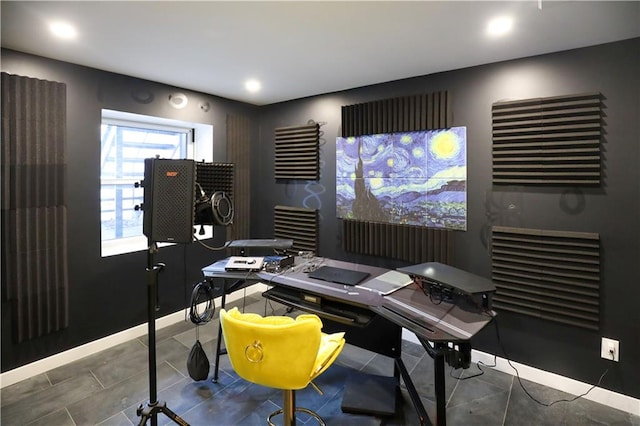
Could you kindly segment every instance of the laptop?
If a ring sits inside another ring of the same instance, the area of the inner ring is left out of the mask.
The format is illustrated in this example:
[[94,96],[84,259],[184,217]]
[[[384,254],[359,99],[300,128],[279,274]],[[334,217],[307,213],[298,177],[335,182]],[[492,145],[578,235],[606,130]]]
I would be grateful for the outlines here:
[[357,271],[329,266],[321,266],[308,274],[308,278],[312,278],[327,281],[345,285],[355,286],[370,275],[368,272]]

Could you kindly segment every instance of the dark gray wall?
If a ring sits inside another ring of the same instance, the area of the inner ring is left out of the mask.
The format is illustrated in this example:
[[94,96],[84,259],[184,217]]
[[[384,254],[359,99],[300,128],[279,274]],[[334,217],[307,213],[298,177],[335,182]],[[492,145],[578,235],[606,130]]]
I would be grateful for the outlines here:
[[[431,75],[267,106],[260,109],[260,138],[255,143],[256,157],[263,159],[254,171],[252,202],[262,208],[253,210],[252,229],[256,235],[271,236],[273,227],[272,206],[277,205],[302,206],[320,209],[320,255],[391,267],[399,263],[385,259],[352,255],[341,250],[340,223],[335,216],[335,141],[340,132],[341,106],[406,95],[448,90],[453,98],[454,126],[467,126],[468,150],[468,231],[456,233],[455,266],[486,277],[490,277],[490,226],[497,225],[599,233],[601,238],[601,331],[595,332],[514,314],[501,313],[497,321],[502,344],[512,360],[593,384],[608,367],[602,387],[640,398],[640,316],[637,305],[640,300],[640,147],[640,38],[615,43]],[[584,92],[601,92],[604,98],[603,183],[599,188],[556,188],[491,186],[491,105],[498,101],[575,94]],[[306,124],[309,119],[321,123],[321,177],[319,183],[275,182],[272,161],[274,150],[274,129],[281,126]],[[493,326],[483,331],[473,342],[478,349],[504,357]],[[614,363],[600,358],[600,339],[604,336],[620,340],[620,363]]]
[[[2,49],[2,72],[67,83],[68,235],[70,325],[66,330],[20,344],[14,344],[11,338],[10,305],[2,305],[2,372],[143,323],[147,321],[146,251],[103,258],[100,253],[100,137],[101,109],[105,108],[200,123],[212,124],[214,132],[211,147],[214,161],[226,161],[226,114],[248,116],[253,124],[252,134],[257,135],[257,108],[249,105],[195,92],[125,76],[105,72]],[[161,248],[154,259],[167,265],[159,280],[160,306],[158,317],[174,312],[184,307],[193,285],[202,279],[200,269],[223,256],[225,252],[211,252],[197,244]],[[177,91],[188,96],[188,105],[182,109],[173,108],[167,98]],[[225,230],[217,227],[211,245],[219,245],[224,242]],[[207,101],[211,107],[206,111],[200,107]]]
[[[640,38],[627,41],[404,80],[257,108],[207,95],[3,50],[2,71],[65,82],[68,86],[69,171],[69,245],[71,292],[71,324],[68,330],[21,345],[11,344],[7,308],[2,310],[2,372],[146,321],[145,252],[100,259],[99,218],[99,133],[101,107],[214,124],[214,161],[225,161],[225,121],[226,113],[247,115],[252,118],[252,238],[273,236],[273,205],[303,206],[320,209],[320,255],[391,267],[402,265],[394,260],[352,255],[341,250],[339,221],[335,217],[335,138],[340,132],[341,106],[398,96],[448,90],[453,97],[454,126],[467,126],[468,148],[468,231],[456,233],[456,266],[483,276],[490,277],[489,226],[498,225],[600,233],[602,249],[601,331],[593,332],[504,312],[498,318],[501,341],[511,360],[594,384],[605,369],[610,368],[601,386],[636,398],[640,397],[640,314],[636,306],[640,297],[640,142]],[[603,184],[598,188],[493,187],[491,180],[491,103],[502,100],[553,96],[598,91],[604,95]],[[275,182],[273,175],[273,134],[276,127],[304,124],[311,120],[321,123],[321,179],[317,182]],[[193,245],[163,249],[157,259],[169,265],[161,280],[161,316],[182,308],[185,277],[181,266],[187,261],[186,281],[190,284],[199,280],[201,267],[212,262],[216,255]],[[494,328],[489,327],[473,340],[475,348],[503,356]],[[620,340],[620,363],[600,359],[600,338],[604,336]],[[175,110],[166,103],[168,95],[178,90],[189,96],[189,106],[183,110]],[[131,93],[152,93],[155,101],[144,105],[132,99]],[[200,110],[198,103],[207,100],[213,105],[207,114]]]

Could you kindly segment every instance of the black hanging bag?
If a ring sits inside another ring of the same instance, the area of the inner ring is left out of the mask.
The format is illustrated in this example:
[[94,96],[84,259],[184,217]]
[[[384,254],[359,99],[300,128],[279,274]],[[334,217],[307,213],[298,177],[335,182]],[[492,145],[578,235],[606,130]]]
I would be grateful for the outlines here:
[[208,376],[210,368],[209,361],[198,339],[196,341],[189,353],[187,361],[187,367],[189,375],[194,381],[206,380]]

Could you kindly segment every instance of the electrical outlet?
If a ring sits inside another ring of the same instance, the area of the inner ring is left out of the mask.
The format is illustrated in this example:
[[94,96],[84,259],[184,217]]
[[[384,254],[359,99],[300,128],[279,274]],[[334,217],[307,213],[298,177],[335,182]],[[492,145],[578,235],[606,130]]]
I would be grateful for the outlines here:
[[601,356],[602,358],[618,362],[619,360],[619,341],[603,337],[601,345]]

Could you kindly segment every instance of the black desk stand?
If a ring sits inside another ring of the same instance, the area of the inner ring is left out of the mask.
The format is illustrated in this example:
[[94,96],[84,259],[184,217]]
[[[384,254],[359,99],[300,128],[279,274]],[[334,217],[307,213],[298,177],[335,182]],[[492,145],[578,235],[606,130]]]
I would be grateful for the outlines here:
[[[222,338],[222,327],[219,325],[216,345],[215,360],[213,377],[211,382],[217,383],[219,376],[219,360],[221,355],[227,354],[226,348],[221,348]],[[234,291],[241,288],[245,284],[245,280],[235,280],[234,283],[227,287],[227,279],[223,279],[222,289],[221,296],[221,301],[220,308],[224,310],[226,303],[226,294]]]
[[419,395],[401,358],[395,358],[395,365],[404,381],[408,393],[411,399],[411,401],[418,416],[419,424],[422,426],[426,425],[431,426],[432,424],[420,399]]
[[422,338],[418,337],[418,339],[427,353],[431,356],[434,361],[434,391],[436,399],[436,426],[446,426],[446,402],[445,379],[445,359],[444,350],[447,346],[447,344],[442,342],[435,342],[433,348],[429,345],[427,341]]
[[138,408],[136,412],[140,419],[139,426],[145,425],[149,418],[152,426],[157,426],[157,413],[163,413],[176,423],[183,426],[189,426],[189,424],[166,406],[165,401],[158,401],[157,396],[156,346],[155,329],[155,324],[158,296],[158,276],[165,266],[163,263],[154,264],[153,256],[157,249],[157,244],[149,242],[148,263],[146,270],[147,274],[148,292],[148,341],[149,363],[149,374],[150,396],[149,401],[145,407],[142,403]]

